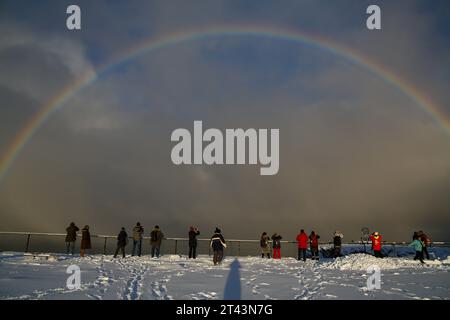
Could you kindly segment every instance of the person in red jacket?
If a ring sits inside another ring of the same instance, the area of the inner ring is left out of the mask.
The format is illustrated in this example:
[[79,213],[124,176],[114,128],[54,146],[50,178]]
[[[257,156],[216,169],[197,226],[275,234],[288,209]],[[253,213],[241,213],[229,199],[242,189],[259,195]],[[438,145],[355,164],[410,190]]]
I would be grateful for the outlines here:
[[382,258],[381,250],[382,244],[382,237],[378,232],[374,232],[370,237],[370,239],[372,242],[372,248],[374,252],[375,257],[380,258]]
[[306,252],[308,244],[308,237],[304,230],[303,229],[299,232],[301,233],[297,235],[296,239],[298,243],[298,260],[303,259],[303,261],[306,261]]
[[312,231],[309,237],[310,243],[310,247],[312,258],[312,260],[319,260],[319,254],[318,241],[320,238],[320,236],[313,231]]

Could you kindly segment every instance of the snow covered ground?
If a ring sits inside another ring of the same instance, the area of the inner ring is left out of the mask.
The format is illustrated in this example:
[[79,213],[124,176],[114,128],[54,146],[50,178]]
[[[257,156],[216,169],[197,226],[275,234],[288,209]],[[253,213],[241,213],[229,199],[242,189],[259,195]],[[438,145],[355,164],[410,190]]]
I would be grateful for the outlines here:
[[[226,257],[223,264],[217,267],[213,266],[209,256],[201,256],[196,260],[191,260],[175,255],[166,255],[157,260],[147,256],[114,259],[110,256],[94,255],[82,258],[56,254],[46,254],[34,255],[10,252],[2,252],[0,256],[0,299],[223,299],[224,288],[234,257]],[[322,259],[318,262],[309,260],[305,262],[297,261],[292,258],[286,258],[279,261],[263,259],[256,257],[239,257],[242,294],[242,299],[443,299],[448,300],[450,296],[450,269],[449,248],[432,253],[436,260],[428,261],[424,267],[418,262],[412,260],[412,255],[377,259],[367,254],[355,253],[336,259]],[[367,268],[372,265],[378,265],[381,269],[381,290],[366,290]],[[77,290],[69,290],[66,286],[67,275],[66,270],[69,265],[78,265],[81,270],[81,288]]]

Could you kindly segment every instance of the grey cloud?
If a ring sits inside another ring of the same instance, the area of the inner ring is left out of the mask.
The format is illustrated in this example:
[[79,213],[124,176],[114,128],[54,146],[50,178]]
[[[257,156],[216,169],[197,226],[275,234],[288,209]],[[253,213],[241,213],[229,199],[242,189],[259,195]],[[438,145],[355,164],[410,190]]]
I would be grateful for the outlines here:
[[[139,58],[105,76],[79,93],[54,115],[36,135],[18,159],[9,175],[0,185],[0,211],[8,217],[5,227],[31,229],[38,231],[60,231],[69,220],[91,224],[94,233],[114,233],[121,225],[130,226],[139,220],[147,227],[158,223],[171,235],[184,235],[188,225],[195,224],[206,232],[219,225],[229,237],[256,238],[263,231],[282,233],[287,238],[293,238],[299,228],[314,229],[323,235],[324,240],[336,229],[344,230],[347,239],[358,239],[360,227],[366,226],[383,232],[388,240],[407,240],[414,229],[430,230],[434,239],[447,239],[449,202],[447,196],[450,184],[450,139],[411,99],[359,67],[332,55],[306,47],[292,64],[294,70],[284,73],[282,63],[265,70],[281,73],[269,88],[261,78],[261,71],[232,58],[225,63],[216,54],[226,54],[246,43],[264,56],[274,43],[256,40],[249,45],[246,38],[190,43],[169,48]],[[177,167],[170,163],[170,132],[177,127],[191,128],[196,119],[204,120],[204,126],[221,128],[246,127],[280,127],[280,173],[272,177],[260,177],[257,167],[209,167],[205,166]],[[189,6],[176,9],[160,1],[157,20],[149,22],[139,15],[135,17],[138,24],[154,24],[151,30],[156,33],[178,28],[187,19],[194,25],[196,15]],[[392,44],[392,61],[400,61],[404,52],[420,47],[424,36],[409,35],[409,41],[395,43],[395,39],[382,38]],[[71,79],[71,72],[58,74],[58,70],[70,70],[70,66],[53,69],[52,65],[32,63],[30,69],[58,82]],[[231,21],[251,13],[232,15],[235,9],[231,4],[213,8],[210,17]],[[418,65],[429,52],[418,51],[405,65]],[[110,34],[99,40],[120,50],[129,43],[114,42]],[[306,55],[310,62],[327,68],[306,69],[301,62]],[[78,65],[91,65],[80,48],[77,54]],[[40,82],[47,93],[58,91],[50,83]],[[448,92],[439,91],[436,98],[448,102]],[[361,33],[355,32],[348,41],[362,41]],[[19,98],[9,93],[11,100],[23,100],[28,105],[28,95]],[[20,65],[11,58],[9,66],[18,70]],[[413,82],[422,75],[406,73]],[[280,49],[279,58],[287,57],[287,53]],[[103,36],[97,29],[92,39]],[[53,56],[49,51],[39,62]],[[127,36],[118,30],[117,39]],[[21,88],[24,84],[18,82],[14,87]],[[383,62],[390,57],[378,57]],[[331,8],[324,13],[331,15]]]

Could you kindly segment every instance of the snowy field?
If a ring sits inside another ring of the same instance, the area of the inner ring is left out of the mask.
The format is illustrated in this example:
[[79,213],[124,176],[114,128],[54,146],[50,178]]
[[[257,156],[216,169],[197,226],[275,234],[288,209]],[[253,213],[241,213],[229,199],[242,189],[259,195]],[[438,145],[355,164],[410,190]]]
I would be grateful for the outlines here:
[[[225,285],[234,257],[226,257],[222,265],[217,267],[213,266],[209,256],[201,256],[196,260],[190,260],[176,255],[166,255],[157,260],[146,256],[140,258],[132,257],[114,259],[110,256],[94,255],[82,258],[56,254],[43,254],[35,255],[3,251],[0,255],[0,299],[223,299]],[[301,262],[291,258],[286,258],[279,261],[262,259],[258,257],[239,257],[242,295],[242,299],[443,299],[448,300],[450,296],[450,249],[437,249],[433,254],[434,259],[423,266],[417,261],[413,261],[410,252],[404,252],[403,256],[378,259],[366,254],[352,254],[336,259],[322,259],[318,262],[311,261]],[[381,290],[366,290],[367,268],[372,265],[378,265],[381,269]],[[67,275],[66,270],[69,265],[78,265],[81,270],[81,288],[77,290],[70,290],[66,288]]]

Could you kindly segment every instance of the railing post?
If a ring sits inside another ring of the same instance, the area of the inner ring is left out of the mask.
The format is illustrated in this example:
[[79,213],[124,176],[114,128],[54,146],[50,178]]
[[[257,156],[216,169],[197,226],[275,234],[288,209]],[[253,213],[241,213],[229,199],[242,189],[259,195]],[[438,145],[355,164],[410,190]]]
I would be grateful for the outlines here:
[[29,246],[30,242],[31,234],[28,234],[27,237],[27,239],[25,251],[27,253],[29,250]]
[[104,240],[103,255],[106,255],[107,241],[108,238],[106,236]]
[[236,256],[240,256],[240,243],[242,242],[238,241],[238,255]]
[[174,253],[176,256],[177,252],[177,248],[178,240],[175,240],[175,251]]

